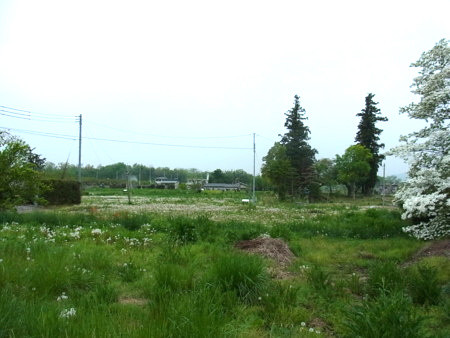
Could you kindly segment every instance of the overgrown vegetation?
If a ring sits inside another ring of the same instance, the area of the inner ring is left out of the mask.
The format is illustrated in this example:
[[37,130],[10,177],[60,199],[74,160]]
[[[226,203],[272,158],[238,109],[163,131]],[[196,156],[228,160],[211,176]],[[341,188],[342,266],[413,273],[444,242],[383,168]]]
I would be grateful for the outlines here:
[[[401,330],[415,336],[445,337],[449,332],[447,312],[449,296],[445,291],[450,279],[448,258],[429,258],[403,266],[424,244],[405,235],[400,229],[409,223],[401,220],[398,211],[387,209],[335,203],[304,205],[261,203],[250,209],[239,204],[240,193],[190,197],[185,204],[175,192],[159,191],[149,193],[144,203],[131,205],[113,195],[111,204],[106,197],[85,196],[81,205],[20,214],[13,212],[0,212],[0,336],[92,336],[93,332],[100,336],[202,337],[251,336],[299,337],[333,336],[378,336],[382,329],[394,337]],[[275,261],[243,252],[235,248],[235,242],[260,237],[282,237],[297,256],[290,265],[279,266]],[[210,212],[192,210],[207,206],[213,206]],[[267,197],[260,194],[258,198],[262,201]],[[165,212],[167,206],[175,209]]]

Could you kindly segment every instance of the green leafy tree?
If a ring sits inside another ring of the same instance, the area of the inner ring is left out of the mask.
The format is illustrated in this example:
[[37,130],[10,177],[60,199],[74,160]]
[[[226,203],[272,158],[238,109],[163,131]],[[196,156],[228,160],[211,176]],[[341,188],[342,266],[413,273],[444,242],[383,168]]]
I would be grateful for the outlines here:
[[263,165],[261,170],[263,178],[268,179],[275,189],[280,199],[280,200],[284,200],[289,187],[293,180],[293,176],[296,174],[291,162],[286,153],[286,146],[285,146],[278,142],[276,142],[273,147],[269,150],[267,155],[263,159]]
[[332,193],[332,189],[337,183],[337,172],[334,160],[326,158],[318,160],[315,164],[315,170],[318,177],[318,181],[320,185],[328,187],[329,193],[330,194]]
[[365,107],[357,116],[361,117],[355,141],[366,148],[371,152],[372,156],[370,163],[370,171],[366,181],[361,183],[362,192],[366,195],[370,195],[377,181],[377,177],[378,169],[384,157],[383,155],[379,153],[381,148],[384,148],[384,144],[379,142],[382,130],[376,127],[376,123],[380,121],[386,122],[388,118],[380,116],[380,109],[375,106],[379,103],[373,101],[375,94],[369,93],[365,99]]
[[370,164],[373,157],[370,150],[359,144],[348,147],[342,156],[336,155],[336,168],[338,181],[346,186],[348,191],[348,195],[355,197],[357,185],[366,181],[371,169]]
[[299,100],[299,96],[295,94],[294,101],[294,107],[286,113],[285,112],[286,118],[285,127],[287,128],[287,132],[283,135],[280,143],[286,148],[286,155],[295,171],[295,175],[290,175],[291,181],[291,194],[296,195],[305,191],[311,192],[313,190],[313,185],[316,184],[314,167],[316,150],[308,144],[310,130],[303,122],[308,119],[305,116],[305,109],[301,107]]
[[37,169],[42,165],[41,159],[38,155],[32,154],[32,150],[26,143],[19,139],[12,136],[5,132],[0,132],[0,209],[8,209],[20,204],[37,201],[39,192],[45,187],[40,180],[40,174]]

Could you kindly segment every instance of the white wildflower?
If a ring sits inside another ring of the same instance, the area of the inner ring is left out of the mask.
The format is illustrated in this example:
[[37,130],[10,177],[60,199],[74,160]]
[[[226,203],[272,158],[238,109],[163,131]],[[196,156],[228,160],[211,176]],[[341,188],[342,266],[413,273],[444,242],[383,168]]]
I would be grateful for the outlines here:
[[76,309],[74,308],[69,308],[71,309],[66,309],[62,310],[59,316],[61,318],[67,318],[74,317],[76,314]]
[[61,295],[57,297],[57,300],[58,302],[64,300],[68,299],[68,296],[64,293],[66,292],[64,292],[63,291]]
[[93,229],[91,232],[91,234],[95,236],[97,235],[101,235],[102,233],[101,229],[100,229],[96,228],[98,229]]

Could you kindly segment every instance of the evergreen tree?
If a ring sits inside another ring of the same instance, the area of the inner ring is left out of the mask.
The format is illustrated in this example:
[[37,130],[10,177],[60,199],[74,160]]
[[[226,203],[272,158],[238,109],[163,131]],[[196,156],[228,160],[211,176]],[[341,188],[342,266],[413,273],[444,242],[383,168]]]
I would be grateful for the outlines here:
[[375,94],[369,93],[365,99],[365,107],[357,116],[361,117],[355,141],[366,148],[371,152],[372,156],[370,163],[371,169],[366,180],[360,184],[361,186],[363,194],[367,195],[371,194],[377,181],[377,175],[378,169],[385,155],[380,154],[379,150],[384,147],[384,143],[379,143],[379,135],[383,131],[375,126],[376,122],[381,121],[388,121],[386,117],[379,116],[381,110],[375,106],[379,103],[373,101]]
[[286,149],[286,155],[295,171],[295,175],[292,175],[290,190],[293,196],[305,192],[309,194],[312,191],[315,179],[315,172],[314,167],[316,150],[308,144],[310,129],[302,122],[308,119],[305,116],[305,109],[300,106],[299,100],[299,96],[295,94],[294,107],[286,113],[285,112],[286,118],[285,126],[288,131],[282,136],[281,143]]

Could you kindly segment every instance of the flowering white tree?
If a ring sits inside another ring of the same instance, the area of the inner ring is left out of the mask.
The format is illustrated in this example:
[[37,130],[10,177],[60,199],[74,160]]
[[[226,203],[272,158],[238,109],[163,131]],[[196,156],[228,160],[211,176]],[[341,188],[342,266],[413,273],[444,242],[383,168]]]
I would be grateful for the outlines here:
[[443,39],[436,44],[430,51],[423,53],[419,60],[410,66],[415,67],[420,67],[419,76],[414,79],[412,92],[421,96],[420,101],[401,108],[401,113],[407,113],[412,118],[425,120],[428,124],[424,128],[401,138],[404,144],[396,148],[392,149],[390,153],[403,158],[410,164],[409,178],[406,183],[395,195],[396,199],[402,206],[404,210],[402,217],[406,219],[412,219],[414,224],[406,227],[403,230],[420,239],[430,239],[450,235],[450,122],[450,48],[447,40]]

